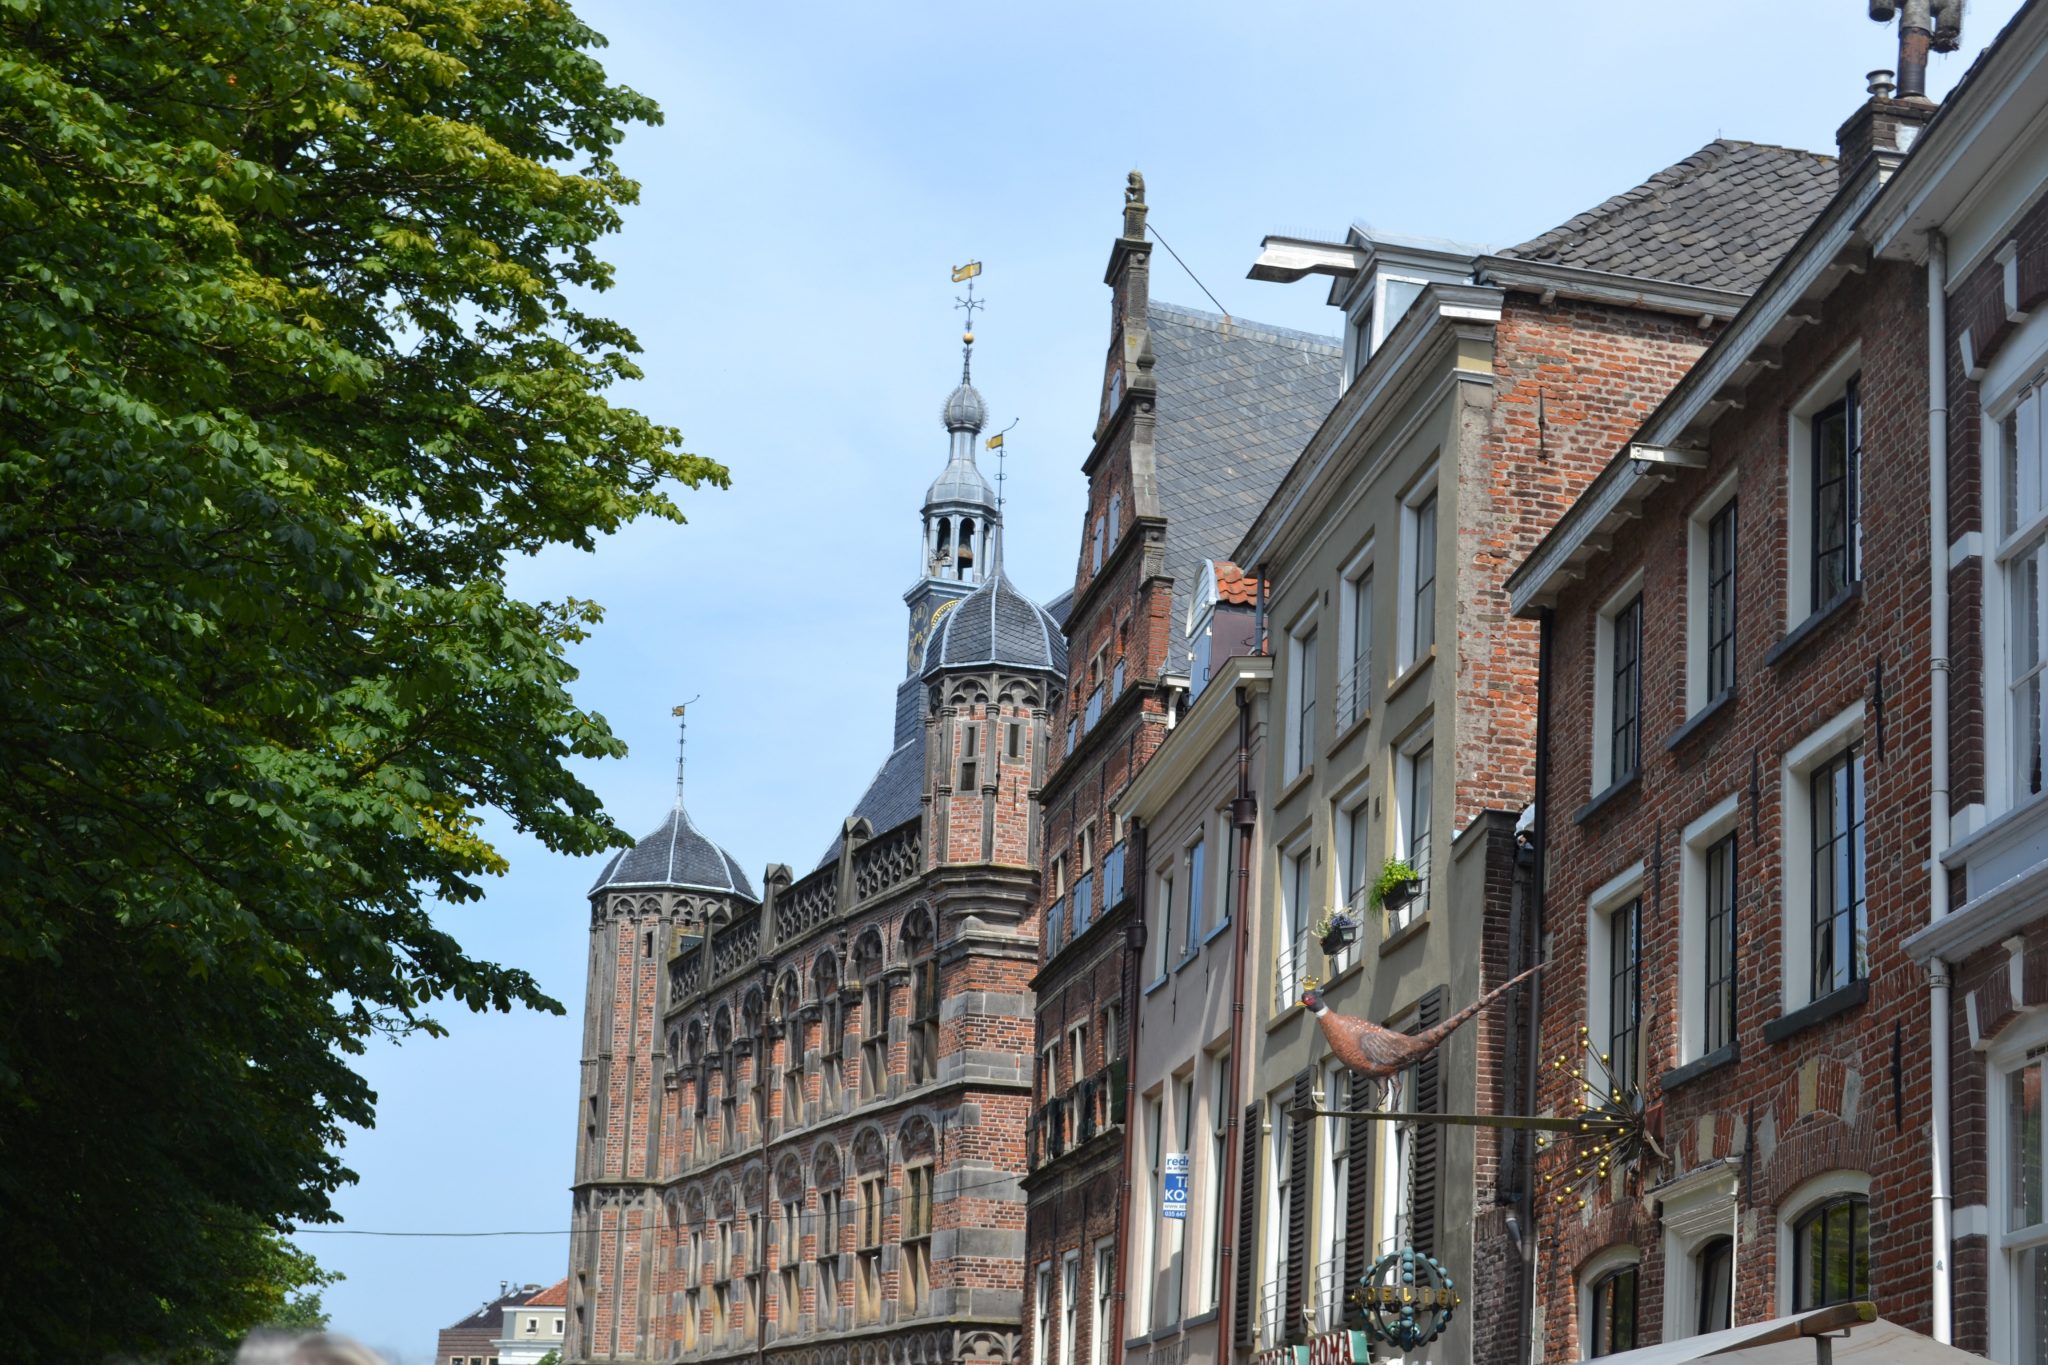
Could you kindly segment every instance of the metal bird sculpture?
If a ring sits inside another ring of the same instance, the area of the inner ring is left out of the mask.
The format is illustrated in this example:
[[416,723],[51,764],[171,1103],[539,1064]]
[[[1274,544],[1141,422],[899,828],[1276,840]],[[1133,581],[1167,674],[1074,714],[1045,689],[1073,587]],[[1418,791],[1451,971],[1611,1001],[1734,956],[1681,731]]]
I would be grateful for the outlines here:
[[1300,1002],[1314,1014],[1334,1056],[1351,1070],[1385,1083],[1441,1045],[1449,1035],[1507,991],[1541,970],[1543,964],[1539,963],[1482,995],[1478,1000],[1433,1027],[1416,1034],[1400,1032],[1360,1018],[1332,1013],[1323,1002],[1319,990],[1312,985],[1303,991]]

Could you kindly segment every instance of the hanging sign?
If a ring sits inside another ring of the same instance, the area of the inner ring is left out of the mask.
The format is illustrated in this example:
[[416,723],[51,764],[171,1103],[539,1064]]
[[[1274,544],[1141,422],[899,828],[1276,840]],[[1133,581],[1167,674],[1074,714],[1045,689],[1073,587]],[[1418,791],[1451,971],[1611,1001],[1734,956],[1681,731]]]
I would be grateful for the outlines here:
[[1185,1153],[1166,1154],[1161,1203],[1162,1218],[1185,1221],[1188,1207],[1188,1180],[1190,1169],[1190,1156]]
[[1370,1335],[1408,1352],[1432,1341],[1448,1326],[1460,1301],[1455,1292],[1451,1276],[1437,1258],[1409,1246],[1381,1258],[1366,1275],[1357,1293]]

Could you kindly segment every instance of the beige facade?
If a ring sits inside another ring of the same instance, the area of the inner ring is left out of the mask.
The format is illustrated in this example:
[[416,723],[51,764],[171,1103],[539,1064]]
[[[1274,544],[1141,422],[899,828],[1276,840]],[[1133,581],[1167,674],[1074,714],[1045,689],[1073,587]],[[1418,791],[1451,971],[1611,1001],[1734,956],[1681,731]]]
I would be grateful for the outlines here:
[[[1257,1105],[1256,1217],[1252,1225],[1254,1348],[1265,1350],[1340,1328],[1348,1290],[1381,1253],[1412,1243],[1439,1256],[1462,1285],[1471,1283],[1471,1217],[1436,1219],[1437,1209],[1473,1207],[1474,1131],[1294,1116],[1305,1099],[1329,1110],[1357,1107],[1350,1080],[1300,1001],[1305,978],[1318,978],[1331,1010],[1403,1029],[1447,1014],[1480,994],[1484,848],[1461,835],[1454,765],[1460,721],[1459,604],[1474,595],[1456,529],[1475,519],[1466,472],[1483,464],[1490,424],[1497,290],[1445,284],[1429,288],[1354,381],[1243,547],[1271,583],[1267,635],[1275,666],[1272,734],[1258,779],[1261,792],[1259,950],[1248,962],[1254,1066],[1246,1103]],[[1473,1111],[1476,1033],[1464,1030],[1443,1049],[1436,1074],[1405,1076],[1394,1108]],[[1407,858],[1424,877],[1424,892],[1398,914],[1368,909],[1369,887],[1390,858]],[[1319,946],[1319,925],[1340,910],[1358,922],[1355,942],[1332,958]],[[1461,1314],[1441,1344],[1442,1360],[1470,1359],[1469,1317]]]
[[[1129,1365],[1210,1365],[1230,1359],[1222,1305],[1231,1266],[1224,1250],[1240,1158],[1241,1125],[1232,1122],[1248,1092],[1247,1047],[1231,1037],[1239,953],[1249,965],[1260,953],[1256,919],[1237,914],[1240,896],[1257,905],[1257,860],[1242,860],[1241,847],[1257,848],[1256,805],[1243,807],[1248,827],[1232,814],[1244,772],[1247,781],[1262,762],[1272,660],[1242,655],[1217,662],[1176,727],[1117,804],[1119,817],[1143,830],[1147,937],[1140,966],[1133,1090],[1137,1098],[1132,1135],[1124,1356]],[[1167,1177],[1175,1156],[1187,1159],[1184,1218],[1167,1218]]]

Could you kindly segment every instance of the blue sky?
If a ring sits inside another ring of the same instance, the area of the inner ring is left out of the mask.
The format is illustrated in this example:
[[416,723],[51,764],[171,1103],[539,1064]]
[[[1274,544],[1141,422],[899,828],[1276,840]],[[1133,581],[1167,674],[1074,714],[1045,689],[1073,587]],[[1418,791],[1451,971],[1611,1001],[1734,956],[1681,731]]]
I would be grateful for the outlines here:
[[[629,135],[621,159],[645,190],[608,252],[619,272],[607,307],[639,334],[646,377],[627,397],[732,469],[732,489],[684,495],[690,525],[639,524],[587,554],[548,554],[513,566],[515,588],[534,598],[593,597],[608,619],[578,654],[580,702],[606,715],[633,753],[586,774],[618,821],[637,835],[660,821],[674,783],[672,704],[695,696],[688,777],[693,815],[755,875],[771,861],[811,867],[886,750],[924,488],[946,458],[939,409],[959,372],[952,264],[985,261],[975,374],[997,427],[1011,423],[1005,554],[1012,580],[1042,601],[1071,583],[1108,310],[1101,278],[1130,168],[1146,173],[1152,223],[1235,316],[1332,333],[1321,284],[1259,285],[1243,278],[1266,232],[1337,234],[1349,223],[1506,246],[1549,228],[1721,136],[1825,150],[1862,97],[1865,71],[1895,65],[1895,33],[1867,20],[1865,0],[1726,0],[1710,7],[1629,0],[1438,4],[839,6],[575,0],[609,42],[611,74],[660,101],[667,123]],[[338,1199],[352,1231],[566,1230],[588,915],[585,893],[598,864],[553,856],[498,825],[511,870],[480,905],[448,911],[443,920],[475,953],[528,968],[570,1011],[566,1016],[442,1014],[452,1036],[376,1049],[363,1064],[379,1095],[379,1125],[347,1146],[361,1181]],[[566,1236],[407,1239],[307,1234],[301,1240],[348,1280],[327,1294],[336,1323],[405,1365],[427,1365],[436,1330],[495,1294],[501,1279],[550,1283],[566,1272]],[[1961,53],[1935,59],[1931,85],[1940,94],[2018,7],[2018,0],[1976,0]],[[1212,308],[1185,272],[1156,253],[1154,297]]]

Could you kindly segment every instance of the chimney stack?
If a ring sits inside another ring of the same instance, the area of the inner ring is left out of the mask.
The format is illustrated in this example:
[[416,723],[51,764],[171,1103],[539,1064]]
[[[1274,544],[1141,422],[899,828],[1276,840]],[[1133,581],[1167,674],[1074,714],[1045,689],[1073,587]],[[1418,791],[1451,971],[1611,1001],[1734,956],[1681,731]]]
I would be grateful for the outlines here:
[[1870,0],[1869,13],[1872,20],[1887,23],[1897,16],[1900,24],[1897,94],[1901,100],[1926,99],[1926,70],[1929,51],[1952,52],[1959,46],[1965,0]]

